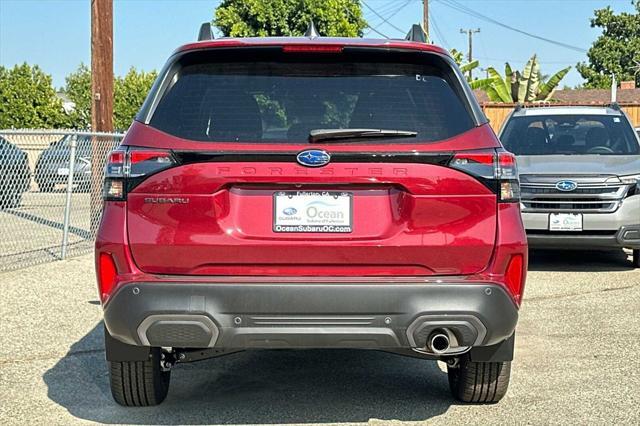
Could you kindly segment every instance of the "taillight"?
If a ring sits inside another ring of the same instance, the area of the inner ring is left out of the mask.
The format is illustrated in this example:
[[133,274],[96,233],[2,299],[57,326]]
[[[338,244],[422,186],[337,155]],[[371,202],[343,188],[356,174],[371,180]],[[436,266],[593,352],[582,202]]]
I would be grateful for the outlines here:
[[519,181],[515,156],[507,151],[481,150],[479,151],[469,151],[456,153],[449,163],[450,167],[464,172],[476,177],[497,193],[499,202],[512,203],[517,203],[520,199]]
[[520,187],[515,155],[506,151],[498,151],[497,171],[496,175],[500,186],[500,202],[506,202],[519,203],[520,199]]
[[177,163],[170,151],[130,147],[128,148],[120,148],[112,152],[109,156],[106,167],[103,194],[104,200],[125,200],[127,191],[131,190],[146,177],[150,175],[173,166]]
[[509,291],[516,302],[519,303],[523,292],[524,272],[524,262],[523,255],[519,254],[515,254],[511,259],[507,267],[505,274],[505,283]]
[[116,282],[117,274],[117,268],[112,256],[108,253],[102,253],[99,254],[98,265],[98,282],[100,295],[103,302],[106,300],[113,290]]

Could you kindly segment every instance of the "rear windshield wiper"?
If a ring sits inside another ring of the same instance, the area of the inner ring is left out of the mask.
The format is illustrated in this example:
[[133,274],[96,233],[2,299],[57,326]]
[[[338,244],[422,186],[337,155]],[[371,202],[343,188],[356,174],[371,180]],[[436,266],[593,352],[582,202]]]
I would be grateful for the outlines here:
[[324,142],[339,141],[347,139],[385,138],[397,138],[416,137],[418,133],[414,131],[381,129],[365,128],[351,129],[340,129],[315,129],[310,131],[309,138],[309,142]]

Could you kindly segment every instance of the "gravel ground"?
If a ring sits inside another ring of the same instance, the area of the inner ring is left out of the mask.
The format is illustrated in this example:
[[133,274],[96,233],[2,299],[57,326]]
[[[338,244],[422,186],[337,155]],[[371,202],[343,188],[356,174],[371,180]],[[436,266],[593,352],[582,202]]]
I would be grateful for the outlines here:
[[110,397],[102,340],[101,310],[96,299],[92,257],[85,256],[0,274],[0,424],[72,424],[90,422],[140,424],[231,424],[350,423],[397,424],[404,422],[448,424],[640,424],[640,367],[637,356],[640,351],[640,271],[632,270],[626,256],[621,253],[583,252],[537,252],[532,255],[527,291],[518,329],[516,351],[510,391],[500,404],[489,406],[459,405],[449,397],[445,372],[437,363],[369,351],[266,351],[241,353],[178,367],[173,373],[171,390],[164,404],[156,408],[128,409],[117,406]]

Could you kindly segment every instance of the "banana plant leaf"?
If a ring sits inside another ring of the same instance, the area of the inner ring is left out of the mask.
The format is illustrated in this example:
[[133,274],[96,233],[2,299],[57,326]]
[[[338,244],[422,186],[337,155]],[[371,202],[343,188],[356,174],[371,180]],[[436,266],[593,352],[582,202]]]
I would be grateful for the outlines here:
[[570,70],[571,66],[566,68],[559,71],[549,78],[546,82],[542,82],[538,96],[538,99],[546,101],[550,100],[556,88],[560,82],[566,75]]
[[460,70],[464,73],[465,73],[478,67],[479,65],[479,61],[477,60],[475,60],[473,61],[460,66]]
[[506,81],[510,81],[513,73],[512,69],[509,63],[505,63],[505,79]]
[[485,91],[491,102],[504,102],[504,100],[500,98],[499,94],[498,93],[495,89],[493,85],[494,84],[492,84],[485,88]]
[[494,80],[491,78],[486,78],[482,79],[477,79],[470,82],[469,83],[470,87],[474,90],[481,89],[486,91],[486,90],[491,84]]
[[489,67],[487,70],[490,78],[493,80],[492,85],[497,93],[502,102],[512,102],[512,99],[510,87],[507,83],[493,67]]
[[535,100],[539,83],[539,64],[536,55],[533,55],[526,65],[521,76],[518,80],[519,85],[517,101],[522,103]]
[[452,49],[451,48],[450,53],[456,64],[460,65],[464,59],[463,54],[462,52],[455,50],[457,49]]

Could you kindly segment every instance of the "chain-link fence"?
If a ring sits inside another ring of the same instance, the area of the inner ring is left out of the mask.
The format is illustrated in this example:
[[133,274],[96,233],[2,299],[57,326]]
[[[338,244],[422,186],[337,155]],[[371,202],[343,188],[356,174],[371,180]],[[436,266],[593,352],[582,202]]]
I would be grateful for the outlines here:
[[101,192],[104,166],[107,155],[121,142],[122,134],[43,130],[0,130],[0,271],[20,268],[25,266],[59,259],[91,251],[102,208]]

